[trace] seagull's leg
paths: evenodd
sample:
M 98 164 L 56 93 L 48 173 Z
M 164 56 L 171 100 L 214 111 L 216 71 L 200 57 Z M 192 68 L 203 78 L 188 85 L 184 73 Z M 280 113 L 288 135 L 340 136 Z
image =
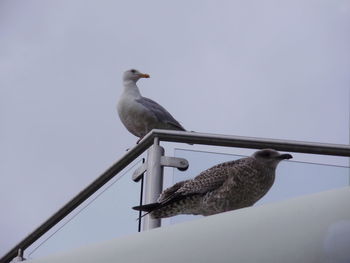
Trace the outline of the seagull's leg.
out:
M 139 143 L 143 138 L 143 136 L 141 137 L 137 140 L 136 144 L 140 144 Z M 129 151 L 130 149 L 131 148 L 127 148 L 126 151 Z
M 141 136 L 136 143 L 137 144 L 142 140 L 144 136 Z

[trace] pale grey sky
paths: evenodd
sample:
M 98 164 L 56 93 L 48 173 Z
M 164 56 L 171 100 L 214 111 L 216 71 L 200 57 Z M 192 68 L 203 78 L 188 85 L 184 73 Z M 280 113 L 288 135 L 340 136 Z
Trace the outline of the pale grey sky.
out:
M 141 92 L 164 106 L 189 130 L 213 133 L 349 144 L 350 34 L 350 0 L 223 1 L 85 1 L 3 0 L 0 4 L 0 169 L 1 179 L 0 206 L 2 213 L 0 224 L 0 255 L 6 251 L 31 231 L 107 168 L 136 142 L 136 138 L 127 132 L 119 120 L 115 106 L 122 89 L 121 76 L 124 71 L 133 67 L 151 75 L 150 79 L 138 81 Z

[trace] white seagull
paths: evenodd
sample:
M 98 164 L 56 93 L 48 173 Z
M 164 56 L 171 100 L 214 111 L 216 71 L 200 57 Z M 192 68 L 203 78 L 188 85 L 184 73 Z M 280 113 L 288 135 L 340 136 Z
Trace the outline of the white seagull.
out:
M 123 76 L 123 80 L 124 90 L 118 102 L 117 108 L 120 119 L 128 131 L 139 138 L 138 142 L 149 132 L 153 129 L 164 129 L 185 131 L 182 125 L 164 108 L 153 100 L 142 96 L 136 83 L 141 78 L 149 78 L 149 74 L 144 74 L 135 69 L 132 69 L 125 72 Z

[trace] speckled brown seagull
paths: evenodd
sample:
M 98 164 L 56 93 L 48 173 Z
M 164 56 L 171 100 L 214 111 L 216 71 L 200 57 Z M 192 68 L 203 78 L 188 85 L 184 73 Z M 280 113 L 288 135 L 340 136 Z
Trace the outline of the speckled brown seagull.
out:
M 185 131 L 182 125 L 164 108 L 153 100 L 142 96 L 136 83 L 141 78 L 149 78 L 149 74 L 144 74 L 134 69 L 124 72 L 123 78 L 124 90 L 118 102 L 117 108 L 120 119 L 129 132 L 140 138 L 139 141 L 149 132 L 153 129 L 164 129 Z
M 265 149 L 255 152 L 252 156 L 236 160 L 219 164 L 202 172 L 193 179 L 182 181 L 163 191 L 159 198 L 157 203 L 147 204 L 146 205 L 133 207 L 133 209 L 150 213 L 152 218 L 163 218 L 183 214 L 203 215 L 206 216 L 237 209 L 251 206 L 264 196 L 273 185 L 275 178 L 275 170 L 280 161 L 293 158 L 291 154 L 283 154 L 271 149 Z

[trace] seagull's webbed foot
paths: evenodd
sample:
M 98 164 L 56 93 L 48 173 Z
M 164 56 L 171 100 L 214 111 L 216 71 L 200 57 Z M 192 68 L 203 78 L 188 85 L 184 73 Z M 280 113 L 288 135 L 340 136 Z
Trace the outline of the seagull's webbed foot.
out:
M 144 138 L 142 137 L 141 137 L 137 140 L 136 145 L 140 143 L 139 142 Z M 132 148 L 127 148 L 126 151 L 128 151 Z
M 144 136 L 140 137 L 137 141 L 136 144 L 140 144 L 138 143 L 142 140 Z

